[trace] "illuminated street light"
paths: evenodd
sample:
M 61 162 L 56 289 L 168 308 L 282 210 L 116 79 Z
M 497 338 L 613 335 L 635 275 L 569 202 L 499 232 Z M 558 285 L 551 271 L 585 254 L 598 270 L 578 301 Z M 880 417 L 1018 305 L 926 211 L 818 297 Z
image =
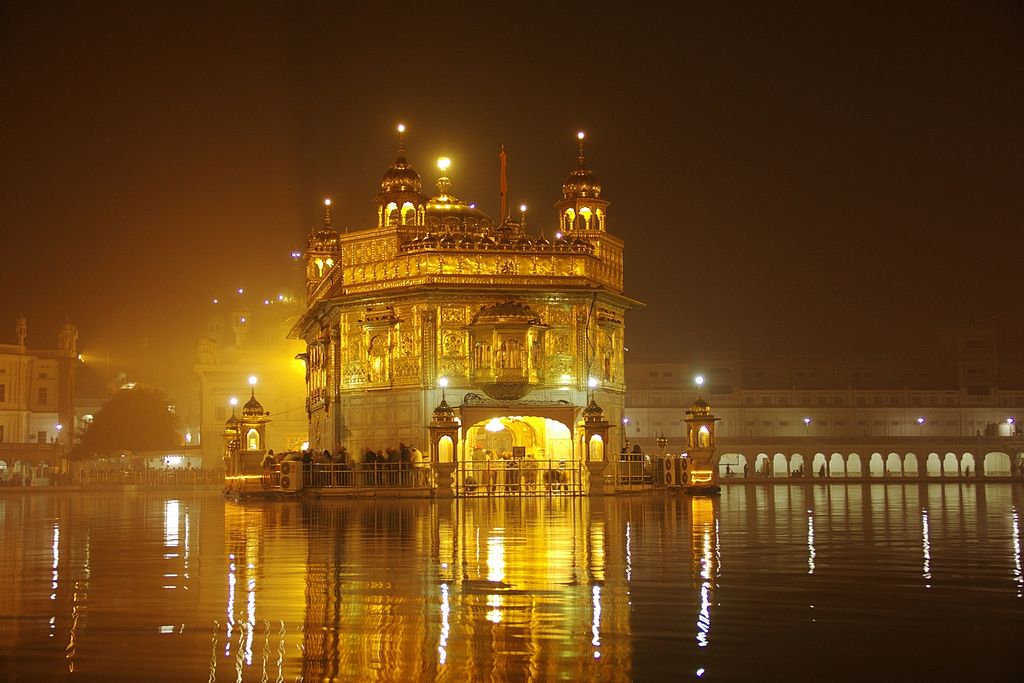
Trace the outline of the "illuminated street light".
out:
M 239 400 L 235 397 L 231 397 L 229 400 L 229 404 L 233 407 L 237 406 Z
M 923 435 L 923 427 L 926 421 L 924 417 L 922 416 L 923 417 L 918 417 L 916 421 L 919 428 L 919 435 Z
M 406 129 L 405 125 L 401 123 L 400 122 L 397 126 L 397 131 L 400 133 L 404 133 Z
M 447 172 L 447 171 L 451 164 L 451 160 L 447 157 L 441 157 L 437 158 L 437 167 L 443 172 Z
M 249 384 L 254 387 L 257 383 L 257 378 L 255 375 L 251 375 L 248 379 Z

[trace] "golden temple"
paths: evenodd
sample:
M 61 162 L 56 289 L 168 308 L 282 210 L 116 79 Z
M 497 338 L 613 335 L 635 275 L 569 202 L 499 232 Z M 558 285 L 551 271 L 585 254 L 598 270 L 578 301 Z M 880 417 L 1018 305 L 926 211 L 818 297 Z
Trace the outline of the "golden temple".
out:
M 512 457 L 556 462 L 570 470 L 586 460 L 603 460 L 605 451 L 617 452 L 624 440 L 619 426 L 624 411 L 624 313 L 641 305 L 623 292 L 623 241 L 607 231 L 608 205 L 598 179 L 585 162 L 582 132 L 578 136 L 577 163 L 563 183 L 549 229 L 556 227 L 552 240 L 527 229 L 525 218 L 513 219 L 502 206 L 503 219 L 496 221 L 454 194 L 449 159 L 440 158 L 434 196 L 424 194 L 420 175 L 406 157 L 401 126 L 397 158 L 383 174 L 376 199 L 376 226 L 342 233 L 331 226 L 331 202 L 326 200 L 323 224 L 310 231 L 305 248 L 307 303 L 290 336 L 304 340 L 310 449 L 337 453 L 344 447 L 357 462 L 362 453 L 403 443 L 421 446 L 431 462 L 460 462 L 471 468 L 474 460 Z M 505 188 L 503 150 L 501 184 Z

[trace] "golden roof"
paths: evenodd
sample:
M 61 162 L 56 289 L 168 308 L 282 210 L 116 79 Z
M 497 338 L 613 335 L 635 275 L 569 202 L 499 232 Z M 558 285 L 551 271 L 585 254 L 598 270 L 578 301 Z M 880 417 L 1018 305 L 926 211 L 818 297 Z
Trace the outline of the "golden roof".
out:
M 251 397 L 242 408 L 242 413 L 243 417 L 262 417 L 269 414 L 265 411 L 263 405 L 254 397 L 254 388 Z
M 600 182 L 594 174 L 586 167 L 583 149 L 583 133 L 579 133 L 578 163 L 577 168 L 570 173 L 563 185 L 563 199 L 587 198 L 599 198 L 602 190 Z
M 406 159 L 401 152 L 396 160 L 383 175 L 381 182 L 381 192 L 385 194 L 397 192 L 420 192 L 422 184 L 420 176 Z

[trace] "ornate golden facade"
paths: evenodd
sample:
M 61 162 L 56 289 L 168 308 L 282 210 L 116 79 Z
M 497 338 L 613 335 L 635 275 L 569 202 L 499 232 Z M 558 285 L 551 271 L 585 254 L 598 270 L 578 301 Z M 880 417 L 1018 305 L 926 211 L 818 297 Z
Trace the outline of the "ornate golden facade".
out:
M 425 444 L 432 411 L 441 399 L 440 378 L 447 378 L 448 402 L 492 406 L 495 417 L 541 415 L 530 407 L 549 405 L 583 407 L 592 393 L 615 425 L 621 419 L 624 387 L 624 314 L 639 304 L 623 294 L 623 242 L 606 230 L 608 201 L 601 197 L 601 184 L 585 164 L 581 135 L 578 163 L 563 185 L 554 220 L 558 231 L 552 240 L 528 230 L 524 220 L 495 221 L 453 194 L 452 180 L 442 174 L 431 197 L 421 193 L 421 178 L 405 157 L 404 148 L 383 176 L 376 200 L 377 226 L 340 234 L 331 225 L 329 201 L 322 225 L 311 232 L 306 244 L 307 309 L 291 333 L 307 343 L 307 401 L 311 448 L 337 451 L 343 445 L 353 454 L 406 442 Z M 568 427 L 573 436 L 566 455 L 580 459 L 579 409 Z M 472 425 L 462 422 L 464 448 Z

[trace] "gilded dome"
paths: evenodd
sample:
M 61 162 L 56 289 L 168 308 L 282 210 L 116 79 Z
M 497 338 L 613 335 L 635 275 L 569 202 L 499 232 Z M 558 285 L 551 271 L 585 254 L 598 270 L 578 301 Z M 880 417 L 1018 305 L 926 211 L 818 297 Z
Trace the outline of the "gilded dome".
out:
M 601 184 L 593 172 L 586 168 L 581 162 L 579 166 L 570 173 L 563 184 L 563 199 L 588 198 L 599 198 L 602 190 Z
M 540 315 L 526 303 L 510 299 L 499 303 L 483 307 L 473 317 L 472 324 L 517 323 L 532 325 L 542 325 Z
M 243 417 L 262 417 L 269 414 L 265 411 L 263 405 L 255 398 L 254 389 L 251 397 L 242 408 L 242 413 Z
M 702 398 L 698 398 L 686 412 L 691 415 L 696 416 L 707 416 L 711 415 L 711 406 Z
M 443 397 L 441 403 L 433 410 L 433 422 L 436 424 L 451 424 L 457 422 L 454 410 L 449 406 Z
M 381 181 L 381 193 L 405 192 L 419 192 L 422 186 L 420 176 L 408 162 L 404 155 L 400 155 L 384 174 Z
M 603 410 L 592 397 L 590 401 L 583 411 L 583 416 L 584 422 L 590 423 L 601 422 L 605 422 L 605 416 Z
M 228 431 L 237 431 L 240 423 L 240 419 L 233 413 L 230 418 L 229 417 L 225 424 L 225 429 Z
M 443 176 L 437 180 L 437 194 L 429 199 L 425 208 L 427 225 L 434 228 L 439 228 L 449 231 L 453 230 L 475 232 L 479 233 L 492 228 L 492 220 L 472 204 L 468 204 L 451 194 L 451 182 L 448 177 Z

